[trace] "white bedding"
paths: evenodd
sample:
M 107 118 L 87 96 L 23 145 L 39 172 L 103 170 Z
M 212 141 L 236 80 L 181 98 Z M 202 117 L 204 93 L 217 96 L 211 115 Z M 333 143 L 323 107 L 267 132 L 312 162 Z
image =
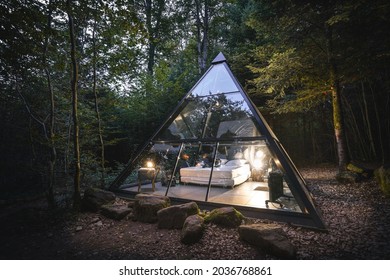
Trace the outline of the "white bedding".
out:
M 219 167 L 214 167 L 212 179 L 211 184 L 217 186 L 232 187 L 236 185 L 240 184 L 246 181 L 250 176 L 250 164 L 245 164 L 240 166 L 232 165 L 223 165 Z M 211 171 L 211 167 L 206 168 L 198 167 L 189 167 L 180 169 L 180 178 L 181 182 L 186 183 L 204 184 L 208 185 Z

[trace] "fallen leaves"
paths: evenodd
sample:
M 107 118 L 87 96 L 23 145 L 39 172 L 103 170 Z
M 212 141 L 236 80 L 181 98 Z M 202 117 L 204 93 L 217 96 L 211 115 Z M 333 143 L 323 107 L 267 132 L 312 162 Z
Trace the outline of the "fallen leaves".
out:
M 273 257 L 257 250 L 240 239 L 236 229 L 223 228 L 212 224 L 207 225 L 202 239 L 197 244 L 185 245 L 180 242 L 180 230 L 158 229 L 157 224 L 134 222 L 129 215 L 127 219 L 119 221 L 111 220 L 99 214 L 93 213 L 82 213 L 76 216 L 66 214 L 54 220 L 40 208 L 34 208 L 27 211 L 13 212 L 8 215 L 2 214 L 0 222 L 2 229 L 1 234 L 0 255 L 1 259 L 212 259 L 272 259 Z M 329 167 L 302 169 L 303 175 L 328 227 L 328 233 L 282 224 L 283 229 L 292 243 L 297 249 L 297 258 L 302 259 L 390 259 L 390 199 L 385 198 L 374 180 L 370 180 L 352 184 L 340 184 L 335 180 L 336 168 Z M 274 223 L 270 221 L 253 220 L 252 222 Z M 128 204 L 124 200 L 117 204 Z

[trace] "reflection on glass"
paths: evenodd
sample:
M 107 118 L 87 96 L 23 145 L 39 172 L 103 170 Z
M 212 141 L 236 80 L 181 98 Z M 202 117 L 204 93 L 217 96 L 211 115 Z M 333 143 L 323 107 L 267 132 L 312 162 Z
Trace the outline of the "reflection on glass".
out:
M 167 185 L 172 177 L 171 175 L 173 171 L 179 151 L 181 145 L 175 144 L 154 144 L 149 151 L 147 150 L 142 154 L 134 165 L 134 168 L 131 174 L 126 181 L 124 187 L 132 191 L 139 191 L 134 187 L 138 187 L 141 183 L 141 191 L 152 191 L 149 185 L 156 183 L 157 188 L 156 192 L 163 195 L 166 193 L 159 189 L 159 185 Z M 142 173 L 147 173 L 146 175 Z M 146 188 L 143 187 L 144 184 Z M 146 176 L 139 176 L 144 175 Z
M 167 195 L 173 197 L 188 199 L 196 201 L 205 201 L 207 189 L 211 173 L 209 168 L 212 163 L 214 145 L 205 143 L 201 144 L 185 144 L 182 149 L 174 172 L 175 182 L 169 189 Z
M 196 98 L 190 101 L 166 130 L 161 133 L 157 138 L 162 141 L 184 139 L 222 138 L 223 139 L 235 137 L 248 137 L 259 136 L 260 134 L 254 122 L 254 117 L 245 101 L 242 97 L 240 93 L 226 94 Z
M 192 91 L 192 97 L 201 96 L 205 96 L 213 94 L 226 93 L 238 91 L 237 87 L 230 76 L 228 72 L 223 64 L 218 64 L 220 65 L 215 65 Z
M 252 142 L 238 142 L 219 145 L 216 158 L 221 162 L 221 166 L 215 166 L 213 172 L 211 188 L 209 195 L 208 201 L 212 202 L 260 208 L 266 208 L 278 210 L 300 212 L 301 210 L 294 198 L 290 190 L 285 174 L 275 163 L 275 161 L 268 147 L 264 141 L 256 141 Z

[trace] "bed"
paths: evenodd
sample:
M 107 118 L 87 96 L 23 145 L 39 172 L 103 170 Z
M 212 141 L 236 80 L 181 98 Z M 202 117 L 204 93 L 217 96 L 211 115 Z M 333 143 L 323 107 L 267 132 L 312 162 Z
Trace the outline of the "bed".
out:
M 242 183 L 246 181 L 251 175 L 250 166 L 245 160 L 232 160 L 218 167 L 214 167 L 212 176 L 211 185 L 216 186 L 229 187 L 233 187 Z M 208 185 L 210 177 L 211 167 L 201 168 L 203 167 L 188 167 L 180 169 L 180 181 L 183 183 L 189 183 L 203 185 Z

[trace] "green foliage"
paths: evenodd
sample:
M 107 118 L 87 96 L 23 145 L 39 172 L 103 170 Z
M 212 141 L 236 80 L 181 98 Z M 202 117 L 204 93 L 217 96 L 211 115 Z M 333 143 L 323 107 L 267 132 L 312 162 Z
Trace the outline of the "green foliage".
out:
M 308 1 L 292 1 L 288 6 L 281 1 L 243 1 L 250 11 L 242 21 L 254 30 L 259 45 L 252 49 L 247 67 L 252 73 L 246 75 L 249 82 L 246 87 L 254 99 L 259 100 L 275 113 L 309 112 L 322 106 L 328 110 L 328 118 L 331 122 L 331 93 L 337 83 L 339 87 L 345 114 L 341 115 L 347 125 L 346 129 L 348 149 L 353 158 L 364 160 L 383 160 L 388 157 L 384 151 L 390 149 L 381 139 L 386 139 L 390 136 L 384 127 L 388 127 L 389 122 L 383 102 L 389 99 L 380 97 L 383 92 L 374 90 L 371 86 L 382 88 L 388 83 L 388 74 L 382 69 L 384 61 L 388 61 L 388 48 L 384 47 L 389 39 L 388 29 L 390 21 L 383 15 L 389 11 L 389 5 L 382 1 L 346 1 L 342 3 L 330 2 L 313 3 Z M 371 94 L 382 100 L 379 104 L 366 99 Z
M 390 78 L 388 73 L 390 37 L 389 6 L 385 0 L 371 1 L 366 0 L 339 2 L 290 1 L 288 5 L 283 1 L 249 0 L 225 0 L 221 1 L 209 1 L 208 62 L 220 51 L 224 52 L 234 72 L 260 109 L 266 112 L 294 114 L 296 123 L 304 125 L 299 133 L 310 139 L 313 152 L 332 154 L 332 149 L 324 147 L 323 139 L 332 142 L 329 130 L 331 76 L 329 72 L 329 57 L 337 64 L 339 73 L 348 130 L 349 150 L 357 157 L 367 159 L 384 159 L 390 152 L 388 142 L 390 121 L 386 106 L 389 102 Z M 79 99 L 80 137 L 84 183 L 99 180 L 101 174 L 97 118 L 94 109 L 94 80 L 101 115 L 103 138 L 105 143 L 108 179 L 128 160 L 136 148 L 153 134 L 199 77 L 197 45 L 199 39 L 196 28 L 195 1 L 84 1 L 74 1 L 77 60 L 79 68 Z M 54 144 L 57 151 L 57 161 L 55 167 L 58 188 L 71 185 L 73 153 L 71 110 L 69 38 L 65 5 L 62 1 L 4 0 L 0 6 L 0 116 L 3 122 L 0 127 L 1 151 L 3 159 L 1 168 L 8 176 L 2 176 L 1 185 L 30 188 L 31 183 L 41 190 L 47 175 L 51 144 L 48 138 L 50 107 L 47 70 L 49 71 L 55 104 Z M 333 55 L 328 57 L 327 31 L 332 30 Z M 152 71 L 147 67 L 153 58 Z M 154 47 L 154 58 L 148 48 Z M 202 6 L 206 1 L 198 1 Z
M 258 75 L 252 82 L 259 91 L 269 94 L 278 95 L 284 97 L 289 89 L 299 86 L 302 78 L 300 75 L 300 71 L 302 68 L 302 64 L 299 60 L 299 58 L 296 54 L 295 49 L 288 49 L 283 52 L 276 52 L 268 59 L 266 67 L 261 68 L 248 66 L 252 72 Z M 260 52 L 259 56 L 263 56 L 264 54 Z
M 259 61 L 263 61 L 263 65 L 259 67 L 249 65 L 248 68 L 257 76 L 249 82 L 254 87 L 249 92 L 253 95 L 268 95 L 267 106 L 277 113 L 298 112 L 311 110 L 326 100 L 327 92 L 330 88 L 326 86 L 326 80 L 321 79 L 321 76 L 316 76 L 316 71 L 311 71 L 314 67 L 308 65 L 304 58 L 300 56 L 296 49 L 288 49 L 282 52 L 273 52 L 270 56 L 269 48 L 257 48 L 255 54 Z

